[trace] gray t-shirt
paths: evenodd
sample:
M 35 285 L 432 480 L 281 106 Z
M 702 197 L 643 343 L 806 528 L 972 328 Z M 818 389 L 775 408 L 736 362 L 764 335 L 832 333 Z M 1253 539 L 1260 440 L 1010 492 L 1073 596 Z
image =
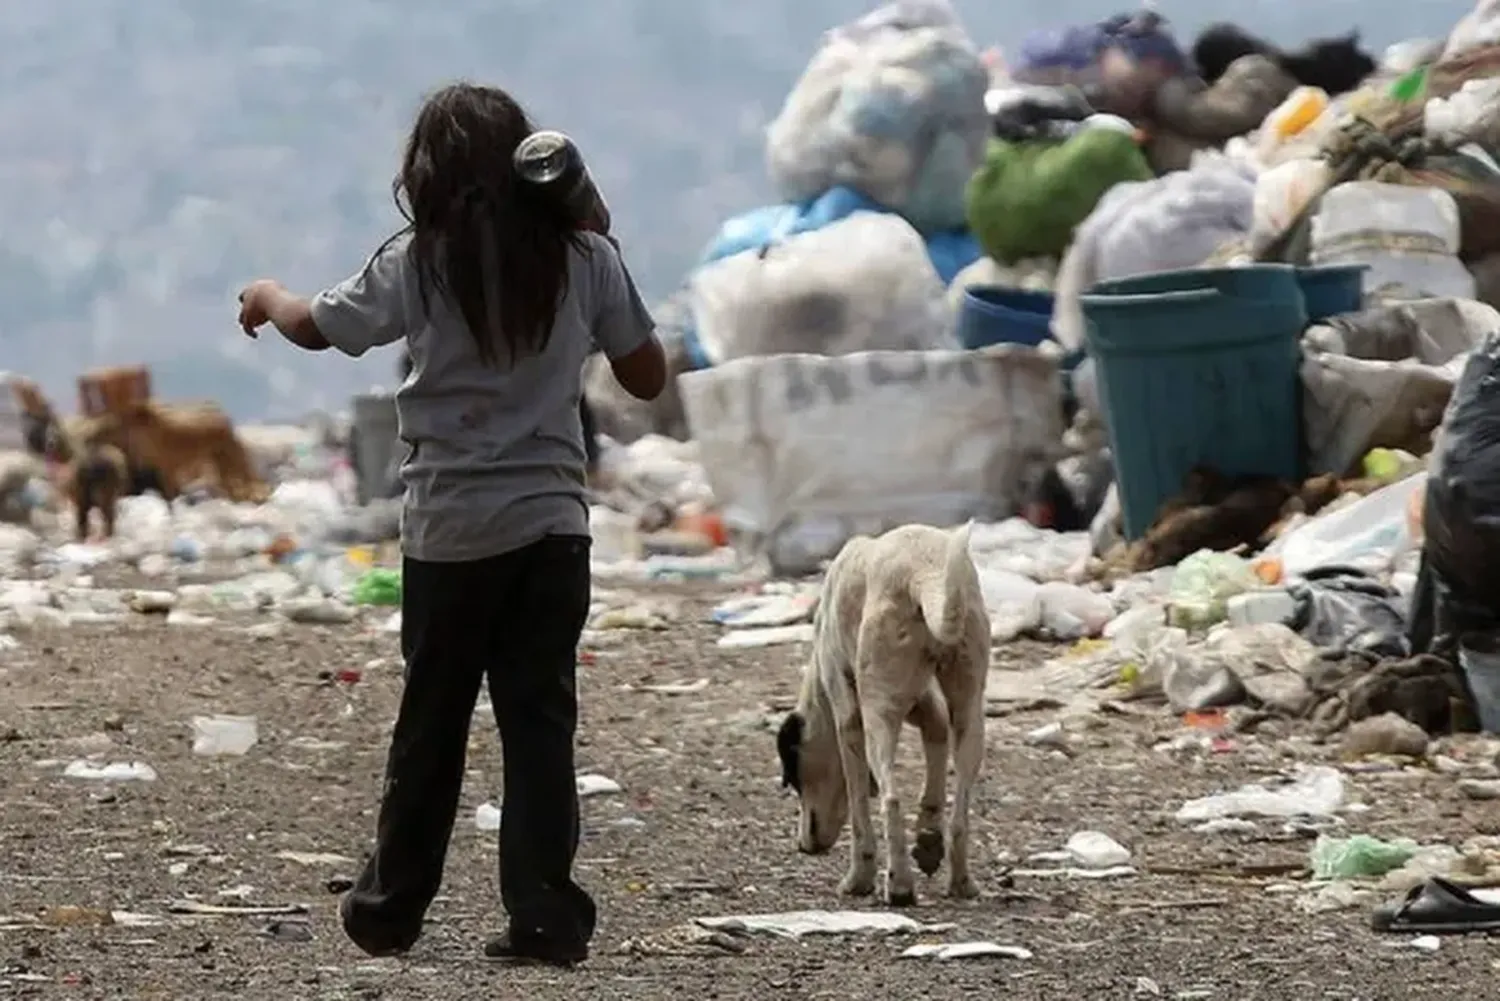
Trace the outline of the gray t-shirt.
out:
M 587 252 L 571 252 L 567 286 L 546 349 L 507 367 L 502 344 L 499 365 L 489 366 L 480 357 L 460 312 L 439 295 L 430 296 L 426 313 L 405 237 L 382 250 L 358 273 L 312 300 L 312 319 L 332 346 L 353 357 L 405 338 L 414 365 L 396 396 L 399 435 L 409 451 L 400 471 L 404 485 L 402 548 L 407 557 L 430 562 L 472 561 L 513 551 L 551 534 L 588 535 L 584 452 L 579 412 L 583 363 L 596 348 L 616 360 L 644 346 L 655 325 L 612 242 L 589 232 Z

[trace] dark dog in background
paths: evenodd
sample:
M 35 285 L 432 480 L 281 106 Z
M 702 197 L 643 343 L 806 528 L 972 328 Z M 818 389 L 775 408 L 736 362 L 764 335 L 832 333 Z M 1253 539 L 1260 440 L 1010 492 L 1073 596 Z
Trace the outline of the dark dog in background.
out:
M 1321 88 L 1331 96 L 1352 91 L 1377 69 L 1377 63 L 1372 56 L 1360 48 L 1358 31 L 1341 36 L 1313 40 L 1296 50 L 1284 50 L 1266 40 L 1253 35 L 1233 23 L 1222 22 L 1211 25 L 1200 34 L 1193 47 L 1193 58 L 1203 79 L 1210 84 L 1218 80 L 1233 62 L 1246 55 L 1259 54 L 1272 60 L 1301 85 Z
M 119 499 L 131 493 L 132 474 L 124 453 L 112 444 L 90 443 L 82 447 L 67 471 L 67 488 L 75 509 L 77 539 L 82 542 L 89 537 L 91 512 L 98 509 L 103 523 L 103 537 L 108 539 L 114 536 Z

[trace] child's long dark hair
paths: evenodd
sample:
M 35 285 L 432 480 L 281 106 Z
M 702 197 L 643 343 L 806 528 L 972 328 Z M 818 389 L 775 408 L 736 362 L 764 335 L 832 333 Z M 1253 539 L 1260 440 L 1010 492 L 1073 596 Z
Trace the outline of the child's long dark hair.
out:
M 524 189 L 513 170 L 512 153 L 534 128 L 520 105 L 502 90 L 459 82 L 437 92 L 427 100 L 414 123 L 392 193 L 408 225 L 396 236 L 411 233 L 409 252 L 417 270 L 424 311 L 435 293 L 443 295 L 460 311 L 481 358 L 488 364 L 497 365 L 497 344 L 504 342 L 510 365 L 523 355 L 544 350 L 567 284 L 569 247 L 587 249 L 577 225 L 560 203 Z

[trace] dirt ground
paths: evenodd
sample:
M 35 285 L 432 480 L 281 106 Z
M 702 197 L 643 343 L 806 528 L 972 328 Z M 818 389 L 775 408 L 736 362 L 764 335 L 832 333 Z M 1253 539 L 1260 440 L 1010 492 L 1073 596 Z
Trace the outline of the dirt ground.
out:
M 1432 954 L 1368 931 L 1368 908 L 1311 917 L 1268 888 L 1305 862 L 1313 834 L 1264 824 L 1260 836 L 1190 833 L 1171 817 L 1183 800 L 1274 774 L 1295 762 L 1285 729 L 1236 739 L 1220 753 L 1157 753 L 1150 745 L 1183 727 L 1166 713 L 1094 716 L 1073 756 L 1027 745 L 1022 735 L 1054 717 L 1038 711 L 989 720 L 987 768 L 974 819 L 980 901 L 954 905 L 928 880 L 913 918 L 956 928 L 917 937 L 742 941 L 742 952 L 695 945 L 671 952 L 672 930 L 695 916 L 868 906 L 836 897 L 845 849 L 815 860 L 794 852 L 795 804 L 779 786 L 773 726 L 796 689 L 800 648 L 719 651 L 706 611 L 726 590 L 705 584 L 697 595 L 641 589 L 642 597 L 675 603 L 678 622 L 665 631 L 617 634 L 585 657 L 580 767 L 619 781 L 623 794 L 586 799 L 581 878 L 600 900 L 601 927 L 590 962 L 572 971 L 506 968 L 484 962 L 479 944 L 499 927 L 495 835 L 476 829 L 474 808 L 500 796 L 498 746 L 487 711 L 475 713 L 468 778 L 443 889 L 418 949 L 405 961 L 369 961 L 343 939 L 337 921 L 337 890 L 369 848 L 387 738 L 401 683 L 395 636 L 378 630 L 379 613 L 347 626 L 283 626 L 275 636 L 244 618 L 213 627 L 170 627 L 158 618 L 24 635 L 0 663 L 0 997 L 147 998 L 601 998 L 644 999 L 957 998 L 972 990 L 1002 990 L 1008 998 L 1354 999 L 1494 997 L 1500 949 L 1483 937 L 1447 940 Z M 1500 832 L 1500 806 L 1462 800 L 1448 776 L 1412 771 L 1350 776 L 1351 797 L 1370 806 L 1349 829 L 1428 840 Z M 1005 875 L 1007 866 L 1085 829 L 1103 830 L 1133 850 L 1141 875 L 1106 882 Z M 209 712 L 257 715 L 261 741 L 244 758 L 210 759 L 192 755 L 188 718 Z M 1025 946 L 1033 959 L 899 960 L 912 942 L 967 940 Z M 66 762 L 89 756 L 101 761 L 146 761 L 160 774 L 158 781 L 106 783 L 63 777 Z M 175 915 L 171 905 L 189 900 L 213 904 L 305 905 L 306 918 Z M 913 803 L 919 786 L 917 740 L 906 737 L 902 793 Z M 146 916 L 99 927 L 70 905 Z M 655 694 L 642 686 L 707 679 L 688 694 Z M 286 851 L 346 857 L 298 862 L 278 857 Z M 1009 652 L 1023 662 L 1050 652 L 1033 644 Z M 358 681 L 328 680 L 350 668 Z

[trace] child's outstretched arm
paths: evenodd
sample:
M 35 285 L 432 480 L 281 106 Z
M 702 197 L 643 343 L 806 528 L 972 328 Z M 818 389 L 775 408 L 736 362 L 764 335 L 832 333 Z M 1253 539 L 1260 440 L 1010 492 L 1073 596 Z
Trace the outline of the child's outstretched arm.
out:
M 270 322 L 290 343 L 307 350 L 321 351 L 331 347 L 330 343 L 319 329 L 313 315 L 310 300 L 294 295 L 274 280 L 259 280 L 248 286 L 240 295 L 241 307 L 239 321 L 246 334 L 255 338 L 258 328 Z
M 308 350 L 321 351 L 331 347 L 353 357 L 403 338 L 409 328 L 408 303 L 416 298 L 413 288 L 414 275 L 407 262 L 406 239 L 390 241 L 356 274 L 310 299 L 295 295 L 270 279 L 254 282 L 241 294 L 240 325 L 252 337 L 258 327 L 270 322 L 291 343 Z

